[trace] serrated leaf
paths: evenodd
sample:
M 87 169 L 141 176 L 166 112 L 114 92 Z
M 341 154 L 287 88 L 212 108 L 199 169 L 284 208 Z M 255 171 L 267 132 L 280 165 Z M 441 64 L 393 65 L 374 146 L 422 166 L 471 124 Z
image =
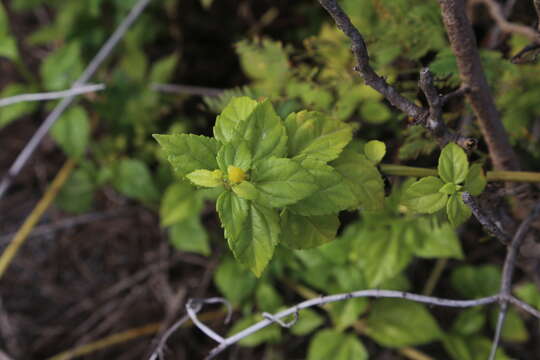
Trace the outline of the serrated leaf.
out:
M 308 217 L 295 214 L 288 211 L 284 211 L 281 216 L 281 225 L 282 233 L 280 239 L 281 243 L 292 249 L 306 249 L 316 247 L 334 240 L 340 224 L 338 217 L 335 215 L 316 216 Z
M 326 329 L 318 332 L 311 340 L 308 351 L 307 360 L 326 360 L 330 359 L 337 360 L 368 360 L 368 354 L 361 342 L 360 342 L 356 336 L 342 333 L 335 330 Z
M 301 166 L 314 176 L 318 189 L 312 194 L 294 204 L 290 205 L 288 209 L 297 214 L 307 216 L 314 216 L 334 214 L 346 209 L 351 208 L 357 203 L 355 195 L 340 173 L 330 166 L 318 161 L 307 159 L 301 163 Z
M 267 100 L 257 105 L 246 120 L 239 122 L 234 130 L 234 142 L 242 139 L 246 141 L 252 155 L 252 161 L 254 164 L 261 160 L 272 156 L 279 157 L 285 156 L 287 151 L 287 137 L 285 128 L 281 119 L 277 114 L 269 101 Z
M 193 171 L 201 169 L 214 170 L 218 167 L 216 159 L 219 145 L 215 139 L 197 135 L 187 134 L 159 135 L 155 133 L 154 137 L 162 147 L 166 154 L 168 159 L 176 173 L 180 176 L 185 176 Z
M 219 116 L 218 114 L 213 130 L 215 138 L 224 143 L 231 142 L 236 136 L 235 129 L 239 123 L 246 120 L 259 105 L 258 102 L 248 97 L 241 97 L 233 98 L 223 110 Z
M 483 170 L 482 165 L 477 163 L 470 166 L 464 185 L 465 191 L 469 192 L 471 195 L 476 196 L 480 194 L 484 191 L 487 181 Z
M 81 44 L 77 42 L 72 41 L 48 55 L 41 64 L 40 72 L 42 77 L 45 88 L 52 91 L 57 90 L 63 90 L 70 87 L 81 74 L 83 70 L 83 66 L 81 54 Z
M 414 302 L 398 299 L 382 299 L 374 302 L 373 306 L 367 320 L 367 334 L 382 346 L 391 347 L 401 347 L 419 345 L 429 343 L 441 339 L 443 334 L 437 323 L 431 314 L 426 310 L 424 306 Z
M 169 242 L 177 249 L 183 251 L 196 253 L 207 256 L 210 254 L 210 247 L 208 241 L 208 235 L 205 229 L 202 225 L 198 216 L 191 216 L 191 217 L 176 223 L 169 228 Z
M 285 121 L 288 139 L 288 151 L 289 157 L 299 160 L 310 158 L 326 162 L 336 159 L 345 147 L 352 139 L 352 127 L 349 125 L 331 118 L 319 112 L 314 112 L 302 111 L 302 112 L 290 114 Z
M 444 194 L 438 191 L 445 185 L 438 177 L 428 176 L 430 177 L 425 177 L 407 187 L 402 197 L 402 202 L 413 211 L 423 213 L 433 213 L 443 208 L 447 204 L 448 195 Z
M 466 221 L 470 217 L 472 213 L 470 208 L 464 203 L 460 193 L 453 193 L 449 198 L 447 204 L 447 214 L 451 224 L 456 227 L 460 225 Z
M 202 203 L 200 199 L 197 195 L 196 189 L 191 185 L 185 182 L 180 182 L 170 185 L 166 190 L 161 202 L 160 213 L 161 226 L 169 226 L 179 222 L 183 222 L 194 214 L 198 213 L 201 209 Z
M 382 208 L 384 204 L 384 183 L 377 169 L 366 157 L 351 150 L 345 149 L 337 159 L 330 164 L 341 174 L 345 182 L 349 187 L 355 196 L 356 204 L 360 204 L 365 210 L 377 210 Z
M 372 163 L 377 164 L 381 162 L 386 153 L 386 147 L 385 143 L 382 142 L 377 140 L 372 140 L 370 141 L 364 145 L 364 153 L 366 156 Z
M 275 210 L 266 207 L 256 203 L 241 199 L 231 192 L 224 192 L 218 199 L 217 207 L 221 221 L 225 229 L 225 234 L 228 240 L 229 246 L 238 261 L 248 266 L 256 276 L 260 276 L 262 272 L 272 257 L 275 247 L 279 240 L 280 227 L 279 224 L 279 217 Z
M 234 306 L 238 306 L 254 292 L 257 282 L 256 278 L 242 266 L 235 261 L 230 257 L 226 257 L 218 266 L 214 274 L 214 282 L 221 293 Z
M 313 176 L 298 163 L 290 159 L 270 157 L 259 162 L 252 171 L 251 181 L 259 192 L 258 201 L 266 206 L 273 207 L 281 207 L 292 204 L 310 195 L 316 191 L 318 187 Z
M 478 267 L 470 266 L 460 266 L 453 271 L 451 275 L 451 281 L 453 288 L 457 290 L 464 298 L 478 298 L 490 296 L 498 293 L 500 285 L 501 273 L 500 269 L 492 265 L 487 265 Z
M 60 146 L 65 153 L 71 157 L 76 158 L 81 158 L 84 154 L 90 138 L 90 123 L 86 112 L 82 107 L 76 106 L 68 109 L 56 122 L 51 129 L 51 134 L 54 139 Z
M 190 180 L 194 184 L 198 186 L 213 188 L 224 185 L 224 176 L 222 170 L 213 170 L 213 171 L 201 169 L 202 170 L 196 170 L 186 175 L 186 178 Z
M 221 170 L 225 172 L 227 171 L 229 166 L 235 166 L 245 171 L 251 170 L 252 158 L 250 149 L 245 141 L 236 141 L 233 143 L 227 143 L 222 146 L 219 150 L 217 156 L 217 162 Z
M 466 178 L 468 171 L 468 163 L 467 156 L 462 148 L 454 143 L 448 143 L 443 149 L 439 158 L 438 171 L 440 178 L 447 183 L 454 182 L 452 183 L 458 184 L 462 183 Z
M 122 159 L 115 170 L 115 175 L 113 179 L 113 184 L 117 191 L 118 191 L 126 196 L 148 203 L 155 202 L 159 200 L 159 192 L 153 181 L 151 174 L 146 164 L 140 160 L 132 159 Z

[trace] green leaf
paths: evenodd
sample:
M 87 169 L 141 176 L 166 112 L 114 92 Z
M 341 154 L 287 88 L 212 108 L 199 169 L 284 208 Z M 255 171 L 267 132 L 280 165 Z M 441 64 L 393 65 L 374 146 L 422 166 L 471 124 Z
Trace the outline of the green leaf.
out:
M 453 183 L 447 183 L 438 191 L 444 194 L 449 195 L 455 194 L 458 190 L 458 186 L 460 186 Z
M 326 329 L 318 332 L 311 340 L 308 351 L 307 360 L 326 360 L 330 359 L 337 360 L 368 360 L 368 354 L 364 347 L 355 335 L 348 335 L 334 330 Z
M 281 225 L 282 233 L 280 239 L 281 243 L 292 249 L 306 249 L 316 247 L 334 240 L 340 224 L 338 217 L 335 215 L 315 216 L 311 217 L 303 216 L 292 213 L 289 211 L 284 211 L 281 215 Z
M 454 193 L 449 197 L 447 204 L 447 214 L 451 224 L 456 227 L 460 225 L 466 221 L 471 215 L 471 210 L 463 201 L 461 195 L 463 193 Z
M 221 186 L 224 184 L 224 176 L 222 170 L 215 170 L 211 171 L 202 169 L 203 170 L 196 170 L 186 175 L 186 178 L 190 180 L 194 184 L 198 186 L 207 187 L 211 188 Z
M 356 204 L 360 204 L 365 210 L 377 210 L 382 208 L 384 204 L 384 183 L 377 169 L 366 157 L 351 150 L 345 149 L 337 159 L 330 164 L 335 168 L 337 172 L 341 174 L 345 182 L 349 187 L 355 196 Z
M 381 162 L 386 153 L 386 147 L 385 143 L 382 142 L 377 140 L 372 140 L 370 141 L 364 145 L 364 153 L 366 156 L 372 163 L 377 164 Z
M 452 331 L 460 334 L 464 336 L 472 335 L 478 332 L 482 329 L 486 322 L 486 314 L 484 308 L 470 308 L 468 309 L 462 310 L 455 321 L 452 326 Z
M 166 190 L 161 202 L 160 212 L 161 226 L 169 226 L 179 222 L 183 222 L 185 221 L 194 214 L 198 214 L 202 206 L 202 201 L 197 195 L 196 189 L 191 185 L 185 182 L 180 182 L 170 185 Z
M 79 106 L 68 108 L 51 129 L 51 134 L 54 139 L 60 146 L 65 153 L 74 158 L 81 158 L 84 154 L 90 138 L 90 123 L 85 110 Z
M 439 175 L 444 182 L 448 183 L 452 182 L 456 184 L 462 183 L 466 178 L 468 171 L 468 163 L 467 156 L 462 148 L 454 143 L 448 143 L 443 149 L 439 158 L 438 169 Z
M 170 80 L 171 77 L 178 62 L 178 54 L 172 54 L 156 61 L 152 67 L 149 77 L 149 81 L 155 83 L 164 83 Z
M 16 39 L 12 36 L 5 34 L 0 33 L 0 57 L 4 57 L 12 61 L 17 61 L 19 57 L 19 52 L 17 46 Z
M 452 286 L 465 298 L 478 298 L 490 296 L 497 294 L 499 291 L 501 274 L 499 269 L 492 265 L 486 265 L 477 267 L 471 266 L 461 266 L 457 268 L 452 272 L 451 279 Z
M 258 162 L 253 170 L 251 180 L 254 185 L 259 192 L 259 196 L 257 200 L 266 206 L 273 207 L 281 207 L 292 204 L 310 195 L 316 191 L 318 187 L 313 176 L 298 163 L 289 159 L 272 157 Z
M 219 290 L 228 301 L 230 301 L 233 306 L 238 306 L 254 292 L 257 282 L 256 278 L 244 268 L 230 257 L 226 257 L 219 265 L 214 275 L 214 282 Z
M 238 97 L 232 99 L 217 118 L 213 130 L 215 138 L 224 143 L 231 142 L 237 135 L 235 131 L 236 128 L 239 123 L 246 120 L 259 105 L 258 102 L 248 97 Z
M 291 329 L 291 333 L 297 336 L 302 336 L 308 334 L 320 326 L 324 323 L 324 318 L 315 311 L 308 308 L 307 309 L 303 309 L 299 312 L 299 316 L 298 320 L 295 325 Z
M 518 313 L 514 308 L 509 308 L 506 315 L 501 334 L 501 339 L 508 342 L 521 343 L 525 342 L 529 340 L 529 334 L 523 320 Z M 493 308 L 491 315 L 491 324 L 493 329 L 495 329 L 497 322 L 499 310 L 498 308 Z
M 443 344 L 446 350 L 450 355 L 453 360 L 484 360 L 488 358 L 491 350 L 491 340 L 481 336 L 463 336 L 452 334 L 450 335 L 446 335 L 443 340 Z M 511 360 L 500 347 L 496 353 L 495 360 Z
M 193 171 L 201 169 L 213 170 L 218 168 L 216 160 L 219 145 L 216 140 L 208 137 L 188 134 L 159 135 L 155 134 L 154 136 L 165 152 L 169 161 L 172 165 L 176 173 L 180 176 L 185 176 Z
M 278 311 L 281 306 L 283 306 L 283 301 L 277 290 L 267 282 L 263 282 L 257 287 L 256 294 L 257 305 L 259 310 L 261 311 L 273 313 Z
M 349 125 L 331 118 L 318 112 L 314 112 L 302 111 L 302 112 L 290 114 L 285 121 L 288 139 L 288 151 L 289 157 L 299 160 L 310 158 L 326 162 L 336 159 L 345 147 L 352 139 L 352 127 Z
M 522 300 L 526 302 L 532 306 L 540 309 L 540 292 L 537 287 L 534 283 L 529 282 L 518 286 L 514 291 L 517 296 Z
M 87 212 L 91 210 L 93 204 L 96 187 L 91 175 L 86 168 L 77 168 L 70 176 L 61 189 L 56 199 L 56 204 L 64 211 L 71 213 L 78 214 Z
M 238 184 L 232 186 L 232 191 L 241 198 L 247 200 L 252 200 L 257 201 L 257 200 L 259 196 L 259 192 L 257 189 L 251 182 L 247 181 L 243 181 Z
M 239 122 L 234 131 L 236 135 L 233 142 L 242 139 L 246 141 L 252 155 L 254 164 L 261 160 L 272 156 L 279 157 L 285 156 L 287 151 L 287 138 L 285 128 L 281 119 L 276 113 L 270 102 L 267 100 L 258 104 L 246 120 Z
M 81 74 L 83 70 L 83 65 L 81 55 L 81 45 L 77 42 L 69 42 L 69 43 L 49 54 L 41 64 L 40 72 L 42 77 L 45 88 L 52 91 L 57 90 L 64 90 L 70 88 L 72 84 Z
M 443 337 L 443 344 L 445 349 L 450 355 L 453 360 L 474 360 L 474 356 L 471 354 L 471 350 L 468 345 L 465 337 L 460 336 L 452 334 L 448 334 Z
M 487 181 L 481 164 L 476 163 L 470 166 L 467 176 L 465 180 L 465 191 L 469 192 L 471 195 L 476 196 L 480 194 L 484 191 Z
M 431 176 L 423 178 L 406 188 L 402 198 L 402 202 L 413 211 L 423 213 L 433 213 L 443 208 L 447 204 L 448 195 L 444 194 L 438 191 L 445 185 L 439 178 Z
M 281 328 L 277 324 L 273 324 L 256 332 L 251 335 L 244 338 L 238 342 L 239 345 L 247 347 L 254 347 L 260 345 L 264 343 L 277 343 L 281 338 Z M 237 333 L 262 320 L 263 320 L 262 316 L 257 314 L 258 315 L 252 315 L 245 317 L 239 321 L 237 321 L 233 327 L 229 332 L 228 335 L 231 336 Z
M 419 218 L 416 223 L 420 231 L 419 237 L 423 239 L 420 246 L 414 247 L 415 255 L 426 258 L 448 258 L 463 259 L 463 253 L 459 239 L 451 225 L 445 222 L 445 223 L 438 225 L 432 225 L 428 219 Z
M 334 168 L 319 161 L 307 159 L 301 162 L 301 166 L 314 176 L 318 189 L 312 194 L 294 204 L 288 207 L 291 211 L 300 215 L 309 216 L 317 216 L 322 215 L 335 214 L 342 210 L 352 208 L 356 203 L 355 195 L 348 184 L 340 174 Z
M 194 213 L 197 215 L 186 219 L 171 226 L 169 230 L 169 240 L 176 249 L 183 251 L 196 253 L 207 256 L 210 255 L 210 247 L 208 241 L 208 235 L 201 223 L 197 213 Z
M 367 299 L 349 299 L 349 300 L 331 304 L 329 313 L 333 323 L 336 330 L 341 331 L 346 329 L 356 323 L 358 319 L 368 308 L 369 304 Z
M 374 124 L 381 124 L 385 122 L 391 118 L 391 113 L 387 106 L 378 101 L 366 101 L 361 105 L 360 114 L 363 120 L 369 123 Z
M 157 202 L 159 199 L 159 193 L 154 183 L 150 172 L 145 163 L 139 160 L 133 159 L 124 159 L 120 161 L 115 170 L 115 175 L 113 179 L 113 184 L 117 191 L 128 197 L 133 198 L 148 203 Z
M 217 162 L 221 170 L 225 172 L 227 171 L 229 166 L 233 165 L 245 171 L 251 170 L 252 158 L 251 151 L 250 151 L 246 141 L 236 141 L 232 143 L 227 143 L 222 146 L 219 151 L 217 155 Z
M 231 192 L 224 192 L 218 199 L 217 207 L 221 221 L 225 229 L 225 235 L 228 240 L 229 246 L 238 261 L 248 266 L 258 278 L 272 257 L 274 249 L 278 242 L 280 229 L 279 222 L 279 217 L 275 210 L 263 206 L 259 204 L 241 199 Z
M 443 334 L 433 316 L 426 310 L 424 306 L 414 302 L 398 299 L 382 299 L 374 302 L 372 309 L 367 320 L 367 334 L 382 346 L 391 347 L 404 347 L 425 344 L 441 339 Z

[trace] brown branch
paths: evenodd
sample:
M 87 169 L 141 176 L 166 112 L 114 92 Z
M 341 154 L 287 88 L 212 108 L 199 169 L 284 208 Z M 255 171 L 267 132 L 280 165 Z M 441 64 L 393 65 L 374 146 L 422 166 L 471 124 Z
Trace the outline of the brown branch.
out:
M 496 108 L 483 70 L 472 27 L 466 15 L 464 0 L 439 0 L 441 7 L 443 20 L 449 37 L 450 43 L 456 56 L 460 74 L 463 85 L 471 90 L 466 96 L 472 107 L 477 118 L 488 147 L 494 167 L 499 170 L 519 170 L 519 164 L 516 156 L 510 144 L 509 139 Z
M 496 237 L 500 242 L 506 246 L 510 244 L 510 239 L 508 235 L 504 233 L 502 229 L 498 226 L 496 221 L 488 214 L 482 210 L 480 206 L 474 197 L 468 192 L 463 192 L 462 198 L 465 204 L 469 206 L 473 214 L 486 231 Z

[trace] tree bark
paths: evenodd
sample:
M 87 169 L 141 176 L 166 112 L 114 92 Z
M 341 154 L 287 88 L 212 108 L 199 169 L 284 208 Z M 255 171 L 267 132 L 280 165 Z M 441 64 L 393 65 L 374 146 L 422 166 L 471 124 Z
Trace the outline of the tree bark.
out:
M 466 96 L 473 109 L 488 147 L 489 152 L 494 168 L 498 170 L 519 170 L 519 162 L 510 144 L 508 135 L 502 123 L 500 115 L 497 110 L 484 73 L 474 33 L 466 14 L 464 0 L 439 0 L 444 24 L 446 28 L 451 46 L 456 57 L 463 86 L 470 88 L 470 92 Z

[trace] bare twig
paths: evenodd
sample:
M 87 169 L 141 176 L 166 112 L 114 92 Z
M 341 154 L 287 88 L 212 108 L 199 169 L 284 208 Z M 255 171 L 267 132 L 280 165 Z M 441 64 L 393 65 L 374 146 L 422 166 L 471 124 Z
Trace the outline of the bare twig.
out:
M 298 312 L 294 312 L 294 317 L 291 321 L 287 322 L 285 322 L 275 317 L 272 314 L 265 312 L 263 314 L 262 312 L 263 319 L 264 318 L 276 323 L 285 328 L 289 328 L 293 326 L 297 323 L 299 317 Z
M 186 306 L 186 310 L 188 315 L 192 321 L 201 331 L 214 340 L 219 343 L 223 343 L 224 339 L 223 337 L 216 333 L 204 324 L 197 318 L 196 314 L 202 309 L 203 305 L 208 304 L 222 303 L 222 304 L 226 305 L 228 312 L 225 323 L 229 322 L 232 315 L 232 308 L 229 302 L 222 298 L 211 298 L 207 299 L 191 299 L 187 302 Z
M 481 209 L 478 203 L 474 197 L 468 192 L 463 192 L 462 198 L 465 204 L 468 205 L 474 215 L 479 222 L 487 231 L 498 239 L 502 244 L 506 245 L 510 245 L 510 237 L 500 228 L 495 220 Z
M 439 0 L 443 19 L 457 62 L 463 86 L 472 89 L 466 96 L 474 111 L 487 144 L 494 166 L 498 170 L 519 170 L 519 164 L 497 110 L 484 73 L 472 27 L 467 17 L 463 0 Z
M 321 306 L 330 303 L 356 298 L 370 297 L 377 298 L 395 298 L 404 299 L 437 306 L 458 307 L 462 308 L 471 307 L 489 304 L 497 302 L 499 299 L 498 295 L 472 300 L 459 300 L 447 299 L 425 296 L 406 292 L 386 290 L 363 290 L 354 292 L 333 295 L 307 300 L 285 310 L 273 315 L 271 319 L 265 319 L 225 339 L 216 347 L 208 355 L 207 359 L 212 359 L 230 346 L 244 338 L 272 324 L 277 320 L 294 314 L 303 309 L 316 306 Z
M 23 94 L 1 99 L 0 100 L 0 107 L 2 107 L 22 102 L 44 101 L 58 99 L 66 97 L 73 97 L 81 94 L 100 91 L 106 88 L 104 84 L 90 84 L 77 87 L 73 87 L 70 89 L 61 91 L 40 93 L 27 94 Z
M 206 96 L 215 97 L 221 95 L 226 89 L 221 89 L 205 87 L 185 85 L 171 84 L 167 84 L 153 83 L 150 88 L 155 91 L 167 93 L 185 94 L 192 95 Z
M 163 352 L 167 341 L 170 336 L 175 332 L 188 320 L 190 316 L 186 315 L 172 325 L 164 334 L 161 338 L 158 344 L 152 354 L 150 355 L 149 360 L 163 359 Z
M 43 139 L 50 128 L 75 99 L 74 95 L 62 98 L 62 100 L 47 117 L 21 152 L 0 183 L 0 200 L 10 186 L 13 178 L 17 176 Z M 128 29 L 144 10 L 151 0 L 139 0 L 131 10 L 130 12 L 92 60 L 81 76 L 74 82 L 72 88 L 76 88 L 86 84 L 120 41 Z
M 503 269 L 500 293 L 500 307 L 496 329 L 489 360 L 494 360 L 498 346 L 508 307 L 508 303 L 511 296 L 512 279 L 518 253 L 520 248 L 532 222 L 540 215 L 540 203 L 538 203 L 530 214 L 520 225 L 508 249 Z

